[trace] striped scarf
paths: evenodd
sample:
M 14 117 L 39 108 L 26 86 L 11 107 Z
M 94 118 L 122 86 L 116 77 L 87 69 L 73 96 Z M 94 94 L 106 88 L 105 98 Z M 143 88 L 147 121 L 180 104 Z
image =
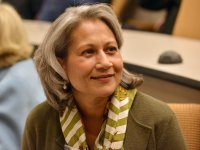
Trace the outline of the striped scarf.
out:
M 95 142 L 95 145 L 94 150 L 106 150 L 111 149 L 120 150 L 124 150 L 123 145 L 127 124 L 127 122 L 128 114 L 136 93 L 136 89 L 128 90 L 124 89 L 123 87 L 119 86 L 115 91 L 113 97 L 112 95 L 111 101 L 109 106 L 108 115 L 107 119 L 104 122 L 101 128 L 101 130 Z M 66 108 L 62 116 L 60 116 L 60 120 L 63 134 L 67 145 L 65 145 L 65 149 L 78 150 L 89 150 L 88 146 L 86 142 L 86 136 L 84 131 L 84 127 L 81 120 L 80 115 L 77 108 L 76 107 L 71 109 L 67 107 Z

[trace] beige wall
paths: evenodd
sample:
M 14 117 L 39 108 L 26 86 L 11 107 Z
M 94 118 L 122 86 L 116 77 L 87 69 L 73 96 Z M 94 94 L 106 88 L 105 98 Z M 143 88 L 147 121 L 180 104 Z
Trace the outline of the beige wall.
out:
M 182 36 L 187 37 L 200 39 L 200 0 L 182 0 L 179 12 L 177 18 L 174 28 L 173 33 L 173 35 L 178 36 Z

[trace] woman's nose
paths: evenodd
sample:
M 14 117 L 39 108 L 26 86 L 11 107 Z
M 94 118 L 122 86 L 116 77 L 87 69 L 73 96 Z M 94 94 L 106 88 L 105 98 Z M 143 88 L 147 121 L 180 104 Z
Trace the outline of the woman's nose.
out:
M 107 69 L 111 67 L 112 67 L 113 64 L 111 62 L 109 58 L 109 56 L 106 56 L 108 55 L 104 52 L 99 54 L 98 53 L 97 59 L 96 68 L 99 69 Z

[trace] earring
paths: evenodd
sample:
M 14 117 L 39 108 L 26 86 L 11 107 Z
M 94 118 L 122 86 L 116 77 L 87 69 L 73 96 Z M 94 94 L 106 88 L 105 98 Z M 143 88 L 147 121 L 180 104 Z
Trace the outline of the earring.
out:
M 68 83 L 64 82 L 63 87 L 64 90 L 68 89 L 67 88 L 67 84 Z

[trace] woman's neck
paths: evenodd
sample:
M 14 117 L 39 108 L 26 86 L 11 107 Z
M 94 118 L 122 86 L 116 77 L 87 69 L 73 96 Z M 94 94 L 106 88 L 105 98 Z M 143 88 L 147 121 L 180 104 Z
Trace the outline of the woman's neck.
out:
M 109 97 L 103 98 L 92 98 L 94 99 L 87 97 L 88 98 L 80 97 L 76 97 L 75 95 L 75 100 L 80 113 L 82 117 L 82 119 L 87 119 L 85 120 L 92 119 L 98 119 L 96 118 L 101 119 L 104 115 L 105 109 L 107 104 L 109 100 Z
M 94 148 L 95 141 L 98 135 L 101 130 L 102 125 L 104 120 L 105 113 L 107 110 L 109 100 L 109 96 L 108 98 L 94 98 L 96 99 L 83 98 L 83 96 L 80 100 L 79 97 L 75 97 L 78 109 L 81 115 L 82 120 L 84 127 L 86 136 L 86 140 L 89 147 L 92 149 Z

